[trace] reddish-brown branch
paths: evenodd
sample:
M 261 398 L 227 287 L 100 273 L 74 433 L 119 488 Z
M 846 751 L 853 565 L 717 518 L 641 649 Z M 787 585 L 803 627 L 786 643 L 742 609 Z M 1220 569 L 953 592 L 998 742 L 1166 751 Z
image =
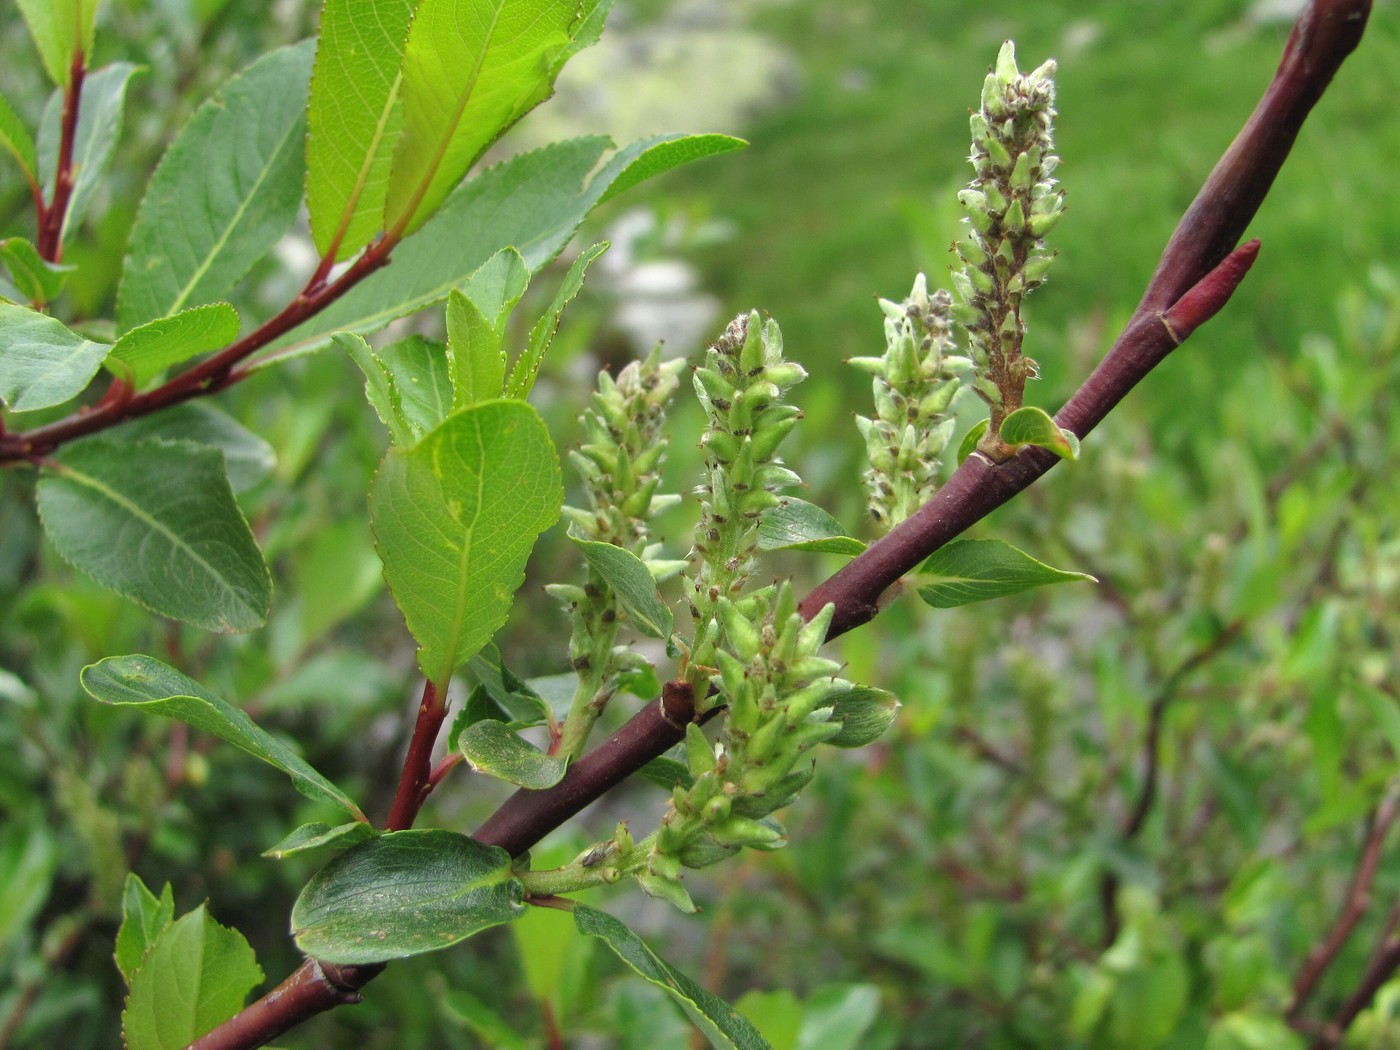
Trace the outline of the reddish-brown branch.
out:
M 448 709 L 444 689 L 443 696 L 431 681 L 425 683 L 416 718 L 413 732 L 405 758 L 398 786 L 386 824 L 387 831 L 402 831 L 411 827 L 432 786 L 432 752 Z
M 41 258 L 51 263 L 60 263 L 62 254 L 62 236 L 75 179 L 73 158 L 80 107 L 81 93 L 86 71 L 84 53 L 79 49 L 74 52 L 70 68 L 70 80 L 64 94 L 59 147 L 52 198 L 46 206 L 39 197 L 38 234 L 36 248 Z
M 1400 938 L 1396 932 L 1400 925 L 1400 903 L 1393 905 L 1358 987 L 1310 1045 L 1309 1050 L 1333 1050 L 1340 1045 L 1350 1025 L 1359 1013 L 1369 1005 L 1380 988 L 1389 981 L 1400 967 Z
M 1309 953 L 1294 983 L 1292 998 L 1284 1016 L 1292 1025 L 1297 1023 L 1303 1010 L 1321 979 L 1332 964 L 1371 905 L 1371 891 L 1379 866 L 1384 841 L 1400 810 L 1400 795 L 1389 793 L 1384 797 L 1371 816 L 1368 829 L 1339 915 L 1325 936 Z

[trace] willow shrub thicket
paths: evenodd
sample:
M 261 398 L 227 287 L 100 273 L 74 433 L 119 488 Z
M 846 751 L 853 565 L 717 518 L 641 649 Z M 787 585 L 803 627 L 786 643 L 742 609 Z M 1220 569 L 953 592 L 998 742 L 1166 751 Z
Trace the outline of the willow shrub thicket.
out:
M 872 746 L 898 722 L 898 699 L 822 653 L 824 641 L 877 611 L 779 575 L 818 557 L 853 560 L 846 580 L 917 529 L 948 475 L 1075 462 L 1096 417 L 1028 405 L 1023 298 L 1046 281 L 1066 196 L 1056 180 L 1054 62 L 1024 73 L 1003 44 L 970 117 L 972 167 L 948 291 L 919 273 L 903 301 L 882 300 L 885 351 L 850 363 L 871 377 L 873 401 L 856 412 L 869 523 L 850 529 L 813 501 L 781 447 L 800 422 L 802 366 L 773 317 L 741 312 L 693 361 L 660 352 L 600 374 L 562 457 L 536 384 L 605 243 L 574 238 L 595 208 L 654 176 L 744 145 L 718 133 L 563 141 L 483 167 L 484 152 L 550 94 L 566 62 L 601 36 L 611 0 L 327 0 L 315 40 L 268 51 L 192 110 L 153 169 L 119 259 L 102 226 L 120 188 L 124 107 L 139 66 L 94 63 L 97 1 L 18 4 L 54 93 L 36 126 L 0 97 L 0 139 L 32 202 L 33 228 L 0 241 L 0 433 L 5 741 L 16 759 L 1 776 L 0 954 L 14 978 L 0 995 L 0 1044 L 115 1044 L 139 1049 L 260 1046 L 327 1008 L 368 998 L 331 1021 L 369 1045 L 553 1044 L 588 1029 L 620 1046 L 684 1043 L 674 1006 L 716 1047 L 1052 1045 L 1261 1047 L 1393 1041 L 1393 917 L 1370 959 L 1349 937 L 1378 878 L 1376 861 L 1399 800 L 1388 784 L 1400 741 L 1394 677 L 1395 527 L 1376 508 L 1396 442 L 1374 383 L 1395 371 L 1396 287 L 1378 270 L 1372 296 L 1345 304 L 1345 343 L 1310 342 L 1284 377 L 1317 438 L 1267 476 L 1242 460 L 1244 509 L 1160 493 L 1152 531 L 1133 527 L 1134 440 L 1086 448 L 1088 509 L 1036 507 L 1033 532 L 1076 571 L 1058 569 L 994 537 L 931 541 L 907 587 L 940 611 L 1064 582 L 1114 613 L 1083 683 L 1051 676 L 1014 646 L 1012 619 L 950 620 L 952 637 L 935 641 L 904 611 L 886 644 L 899 663 L 884 679 L 916 690 L 936 653 L 940 687 L 975 688 L 977 667 L 1016 696 L 1013 732 L 978 727 L 966 696 L 915 717 L 914 741 L 944 718 L 960 747 L 882 748 L 865 777 L 819 775 L 836 752 Z M 811 983 L 803 955 L 848 957 L 847 984 L 746 996 L 738 1010 L 662 959 L 624 921 L 641 898 L 613 891 L 605 912 L 575 895 L 620 883 L 690 914 L 700 870 L 722 863 L 736 872 L 720 916 L 792 910 L 777 953 L 750 963 L 764 984 Z M 1164 354 L 1224 304 L 1258 251 L 1230 243 L 1146 322 Z M 1209 703 L 1167 722 L 1199 669 L 1231 660 L 1266 667 L 1256 684 L 1221 688 L 1251 721 L 1213 738 Z M 571 850 L 539 840 L 633 773 L 643 788 L 611 807 L 607 832 Z M 501 924 L 515 931 L 528 995 L 512 991 L 499 938 L 434 956 L 436 970 L 383 964 L 443 950 Z M 278 253 L 305 208 L 315 256 L 303 285 L 289 288 Z M 75 307 L 86 270 L 120 269 L 113 318 Z M 792 820 L 817 843 L 792 865 L 738 858 L 785 848 Z M 601 944 L 646 982 L 627 992 L 600 985 Z M 667 417 L 679 397 L 698 398 L 703 431 L 679 437 Z M 666 469 L 672 444 L 699 442 L 696 477 Z M 866 879 L 878 892 L 822 907 L 842 878 Z M 536 540 L 553 528 L 566 536 L 543 561 L 522 593 Z M 1153 553 L 1155 533 L 1206 535 L 1195 559 L 1173 543 Z M 470 836 L 461 794 L 497 800 Z M 419 699 L 406 734 L 392 713 L 409 679 Z M 1335 961 L 1335 1002 L 1310 1012 L 1309 998 Z M 1342 919 L 1332 925 L 1308 879 L 1336 901 L 1350 872 Z M 519 593 L 539 627 L 507 627 Z M 1094 722 L 1071 699 L 1078 687 L 1100 697 Z M 272 966 L 293 976 L 251 1005 Z M 1278 716 L 1292 695 L 1306 695 L 1305 715 Z M 414 827 L 430 795 L 439 828 Z M 1364 823 L 1361 862 L 1343 832 Z M 678 543 L 672 507 L 694 510 Z M 383 579 L 398 614 L 372 602 Z M 766 863 L 787 881 L 754 886 Z M 411 637 L 416 671 L 396 658 Z

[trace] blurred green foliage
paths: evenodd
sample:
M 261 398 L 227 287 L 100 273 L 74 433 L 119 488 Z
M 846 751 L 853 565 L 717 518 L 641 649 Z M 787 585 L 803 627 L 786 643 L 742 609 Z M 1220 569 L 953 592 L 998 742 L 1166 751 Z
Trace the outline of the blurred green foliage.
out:
M 742 1005 L 779 1047 L 1288 1047 L 1307 1043 L 1282 1023 L 1294 979 L 1339 912 L 1371 814 L 1391 795 L 1400 749 L 1400 537 L 1391 479 L 1400 471 L 1400 433 L 1390 405 L 1400 377 L 1400 217 L 1390 175 L 1400 148 L 1400 11 L 1379 3 L 1361 47 L 1315 112 L 1251 232 L 1265 241 L 1260 262 L 1229 307 L 1151 377 L 1068 464 L 980 528 L 1101 581 L 935 614 L 906 599 L 839 645 L 852 677 L 894 690 L 906 703 L 895 732 L 871 755 L 829 756 L 790 823 L 790 848 L 688 883 L 705 915 L 682 919 L 634 896 L 613 902 L 683 970 Z M 862 535 L 854 412 L 868 410 L 868 383 L 839 360 L 879 350 L 878 294 L 897 298 L 920 266 L 939 284 L 957 219 L 953 191 L 967 180 L 966 112 L 1001 39 L 1014 36 L 1024 65 L 1059 58 L 1059 144 L 1070 211 L 1051 239 L 1063 257 L 1029 306 L 1029 350 L 1044 367 L 1027 400 L 1054 409 L 1094 363 L 1131 310 L 1176 219 L 1269 80 L 1288 26 L 1228 0 L 1184 4 L 1008 2 L 987 13 L 950 0 L 699 4 L 642 0 L 615 13 L 610 37 L 651 43 L 631 92 L 674 96 L 672 127 L 746 134 L 749 151 L 672 177 L 642 200 L 657 221 L 631 248 L 637 262 L 688 259 L 725 316 L 758 305 L 781 319 L 790 353 L 811 371 L 795 453 L 817 501 Z M 266 631 L 221 639 L 157 623 L 72 571 L 40 540 L 23 474 L 0 475 L 0 915 L 0 1046 L 116 1047 L 121 982 L 110 955 L 122 876 L 129 867 L 245 932 L 270 976 L 293 968 L 286 910 L 316 861 L 258 859 L 292 825 L 328 815 L 231 749 L 91 703 L 77 685 L 81 666 L 113 652 L 156 652 L 302 742 L 311 761 L 361 799 L 391 794 L 415 682 L 413 651 L 383 590 L 366 523 L 364 493 L 386 440 L 348 360 L 326 353 L 257 374 L 218 400 L 277 450 L 276 470 L 242 497 L 279 588 Z M 559 916 L 545 912 L 468 947 L 391 966 L 359 1007 L 337 1011 L 281 1040 L 283 1047 L 542 1046 L 551 1030 L 614 1048 L 685 1046 L 689 1030 L 658 990 L 620 976 Z M 119 0 L 104 8 L 98 59 L 143 61 L 115 166 L 67 260 L 78 265 L 67 300 L 74 321 L 110 310 L 121 249 L 143 181 L 173 130 L 230 71 L 314 25 L 311 5 Z M 724 127 L 695 127 L 708 85 L 673 75 L 689 37 L 738 40 L 761 82 L 735 96 Z M 1328 1019 L 1359 982 L 1400 892 L 1400 870 L 1386 853 L 1365 915 L 1302 1016 Z M 630 294 L 622 278 L 566 324 L 557 357 L 631 354 L 617 319 Z M 563 619 L 540 597 L 501 643 L 527 674 L 562 670 Z M 642 790 L 613 799 L 541 849 L 563 861 L 617 820 L 656 802 Z M 281 261 L 250 275 L 239 303 L 255 313 L 295 292 L 304 260 L 289 243 Z M 1348 1046 L 1400 1046 L 1400 983 L 1390 982 L 1352 1028 Z M 433 824 L 469 828 L 501 797 L 494 787 L 457 784 L 433 799 Z M 550 426 L 569 441 L 589 369 L 548 372 Z M 0 69 L 0 88 L 32 122 L 46 97 L 38 64 L 16 59 Z M 587 74 L 560 82 L 577 131 L 632 121 L 617 99 L 590 113 Z M 8 172 L 0 176 L 0 226 L 26 230 L 26 193 Z M 693 476 L 690 417 L 677 414 L 672 477 Z M 825 556 L 775 561 L 770 570 L 812 579 L 840 562 Z M 1144 821 L 1132 828 L 1154 731 L 1159 772 Z M 537 579 L 560 578 L 564 543 L 537 552 Z M 0 21 L 3 54 L 28 55 L 18 18 Z M 682 548 L 690 520 L 677 512 L 665 531 Z M 640 206 L 632 198 L 602 216 L 605 227 Z

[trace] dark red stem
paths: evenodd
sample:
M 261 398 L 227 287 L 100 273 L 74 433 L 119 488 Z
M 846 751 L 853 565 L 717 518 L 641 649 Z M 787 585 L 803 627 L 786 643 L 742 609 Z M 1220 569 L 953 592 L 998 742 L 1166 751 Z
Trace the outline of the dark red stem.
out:
M 40 201 L 38 224 L 37 251 L 42 258 L 51 263 L 59 263 L 62 255 L 62 234 L 74 184 L 73 156 L 79 115 L 82 86 L 85 78 L 85 56 L 79 48 L 73 55 L 70 70 L 70 82 L 64 94 L 59 148 L 52 199 L 46 206 Z
M 387 831 L 401 831 L 410 828 L 431 789 L 432 751 L 447 713 L 446 693 L 444 688 L 441 695 L 433 682 L 426 682 L 423 690 L 412 735 L 394 800 L 386 824 Z

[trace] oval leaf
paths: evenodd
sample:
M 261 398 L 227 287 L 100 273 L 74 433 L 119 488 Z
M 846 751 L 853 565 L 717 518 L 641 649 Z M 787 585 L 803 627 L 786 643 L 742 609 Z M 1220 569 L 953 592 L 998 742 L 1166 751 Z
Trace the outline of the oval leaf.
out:
M 322 11 L 319 38 L 308 103 L 307 170 L 307 200 L 314 243 L 323 256 L 332 253 L 339 261 L 360 250 L 381 228 L 390 161 L 403 124 L 399 95 L 401 63 L 415 0 L 328 0 Z
M 803 500 L 787 497 L 778 505 L 763 515 L 759 525 L 758 548 L 766 551 L 786 549 L 834 553 L 850 556 L 858 555 L 864 551 L 866 544 L 846 535 L 839 521 L 821 507 Z
M 713 1046 L 738 1050 L 771 1050 L 770 1045 L 753 1025 L 726 1002 L 704 989 L 656 955 L 641 939 L 619 920 L 599 910 L 578 903 L 573 910 L 574 922 L 581 933 L 602 939 L 622 960 L 644 979 L 671 994 Z
M 107 658 L 82 670 L 82 687 L 97 701 L 117 706 L 129 706 L 178 720 L 217 737 L 278 768 L 291 778 L 296 789 L 308 798 L 343 809 L 362 822 L 366 818 L 349 796 L 308 764 L 292 747 L 255 724 L 249 716 L 180 672 L 150 656 L 132 655 Z
M 297 945 L 314 958 L 340 964 L 360 964 L 410 956 L 446 948 L 480 931 L 513 920 L 524 912 L 522 884 L 511 875 L 511 859 L 506 851 L 446 830 L 421 830 L 386 834 L 346 850 L 321 869 L 301 892 L 290 916 Z
M 27 411 L 59 405 L 75 397 L 86 388 L 109 350 L 107 345 L 84 339 L 54 318 L 22 306 L 0 303 L 0 396 L 14 411 Z
M 267 54 L 233 79 L 199 109 L 163 156 L 139 208 L 119 291 L 117 317 L 122 330 L 221 298 L 282 238 L 294 221 L 302 197 L 305 92 L 312 59 L 312 43 L 308 41 Z
M 1081 580 L 1097 582 L 1095 578 L 1086 574 L 1056 569 L 1042 563 L 1016 548 L 1000 540 L 959 540 L 948 544 L 929 557 L 918 571 L 921 577 L 937 577 L 935 581 L 918 588 L 919 597 L 935 608 L 950 608 L 1009 595 L 1044 585 Z
M 1065 460 L 1077 460 L 1079 455 L 1079 442 L 1074 434 L 1057 426 L 1051 416 L 1042 409 L 1034 406 L 1025 406 L 1006 416 L 1001 425 L 1000 436 L 1005 443 L 1012 446 L 1031 446 L 1045 448 Z
M 419 647 L 419 664 L 428 679 L 444 687 L 454 671 L 479 651 L 505 621 L 536 537 L 558 519 L 563 498 L 558 455 L 541 418 L 528 404 L 498 400 L 475 405 L 452 416 L 411 449 L 389 451 L 374 480 L 370 496 L 372 524 L 389 587 Z
M 584 540 L 571 536 L 572 540 L 585 556 L 591 566 L 613 590 L 634 626 L 645 635 L 664 640 L 669 639 L 674 629 L 673 613 L 660 597 L 654 578 L 640 558 L 623 548 L 605 542 Z
M 343 848 L 374 837 L 376 830 L 366 822 L 353 821 L 334 826 L 321 822 L 313 822 L 299 826 L 274 846 L 264 851 L 261 856 L 277 859 L 281 859 L 298 854 L 329 846 Z
M 856 748 L 868 745 L 880 737 L 894 723 L 900 703 L 893 695 L 883 690 L 866 687 L 854 687 L 850 691 L 837 695 L 830 720 L 841 723 L 840 733 L 825 742 L 831 745 L 844 748 Z
M 567 766 L 567 759 L 547 755 L 520 737 L 503 722 L 493 719 L 484 719 L 468 725 L 457 738 L 457 746 L 474 770 L 528 789 L 541 790 L 552 787 L 563 779 Z
M 271 583 L 267 568 L 230 488 L 221 452 L 192 442 L 141 441 L 126 443 L 90 438 L 66 448 L 43 468 L 37 491 L 38 508 L 48 536 L 65 559 L 103 585 L 160 614 L 216 632 L 250 631 L 264 624 L 270 603 Z
M 133 328 L 118 339 L 102 364 L 112 374 L 126 378 L 137 390 L 148 384 L 168 368 L 201 354 L 216 350 L 232 342 L 238 335 L 239 319 L 233 307 L 226 303 L 215 303 L 189 309 Z

